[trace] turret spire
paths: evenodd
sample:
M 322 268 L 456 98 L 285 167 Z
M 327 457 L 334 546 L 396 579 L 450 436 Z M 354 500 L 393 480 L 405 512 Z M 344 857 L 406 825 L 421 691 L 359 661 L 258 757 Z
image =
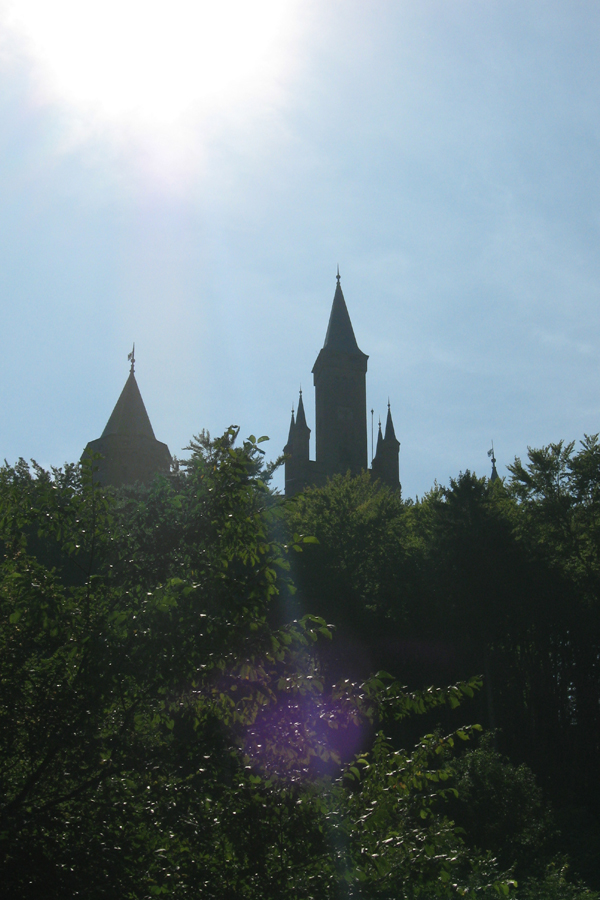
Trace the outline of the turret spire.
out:
M 499 476 L 496 467 L 496 459 L 494 453 L 493 439 L 491 448 L 488 452 L 488 457 L 492 458 L 491 459 L 492 465 L 492 470 L 490 478 L 490 482 L 496 482 L 494 481 L 499 480 Z
M 378 430 L 378 436 L 376 448 L 376 452 L 375 456 L 377 457 L 381 452 L 384 438 L 383 437 L 381 424 L 381 420 L 379 417 Z
M 391 408 L 389 398 L 388 401 L 388 407 L 386 423 L 385 434 L 385 440 L 389 442 L 391 440 L 396 441 L 396 437 L 392 417 L 391 412 Z
M 292 404 L 291 418 L 289 431 L 288 436 L 288 441 L 286 447 L 291 447 L 293 441 L 295 430 L 296 423 L 295 422 L 295 416 L 294 407 Z
M 303 401 L 302 393 L 302 389 L 300 388 L 298 405 L 296 419 L 296 425 L 300 428 L 309 430 L 307 425 Z

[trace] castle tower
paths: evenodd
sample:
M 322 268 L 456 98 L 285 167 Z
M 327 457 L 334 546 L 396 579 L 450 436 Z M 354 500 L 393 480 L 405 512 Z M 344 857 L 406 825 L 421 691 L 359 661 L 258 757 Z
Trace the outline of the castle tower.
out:
M 313 368 L 316 408 L 316 461 L 322 478 L 349 471 L 354 475 L 367 468 L 366 372 L 368 357 L 358 347 L 340 284 L 339 268 L 336 288 L 324 345 L 319 354 Z
M 310 485 L 321 486 L 334 475 L 350 473 L 356 475 L 368 468 L 366 389 L 367 356 L 358 347 L 341 287 L 338 267 L 336 288 L 324 344 L 313 367 L 316 408 L 316 460 L 309 460 L 310 430 L 307 425 L 301 391 L 296 415 L 292 412 L 288 441 L 285 447 L 285 493 L 289 498 Z M 373 461 L 373 475 L 395 490 L 400 490 L 398 453 L 400 445 L 396 438 L 389 404 L 384 436 L 380 424 L 376 455 Z
M 399 467 L 399 453 L 400 443 L 396 438 L 389 401 L 385 432 L 382 436 L 381 421 L 379 425 L 379 430 L 375 457 L 372 462 L 372 475 L 393 490 L 400 490 Z
M 168 474 L 171 463 L 171 456 L 167 445 L 156 439 L 134 375 L 134 352 L 129 355 L 131 366 L 128 379 L 100 438 L 90 442 L 85 449 L 83 456 L 93 453 L 100 453 L 102 458 L 94 463 L 96 470 L 93 477 L 103 485 L 121 486 L 138 482 L 149 484 L 157 474 Z

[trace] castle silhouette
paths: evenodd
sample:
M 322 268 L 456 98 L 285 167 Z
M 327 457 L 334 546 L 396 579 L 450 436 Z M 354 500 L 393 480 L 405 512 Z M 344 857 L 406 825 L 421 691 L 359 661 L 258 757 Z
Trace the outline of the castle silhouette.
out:
M 290 497 L 309 486 L 321 486 L 335 474 L 358 474 L 368 468 L 366 389 L 367 356 L 358 347 L 342 290 L 338 271 L 334 298 L 324 344 L 313 367 L 316 408 L 316 459 L 310 460 L 310 429 L 307 425 L 301 390 L 297 409 L 292 415 L 285 455 L 285 494 Z M 103 485 L 121 486 L 138 482 L 148 484 L 156 474 L 168 474 L 171 462 L 168 446 L 156 439 L 134 375 L 135 358 L 132 350 L 129 377 L 100 438 L 88 443 L 82 455 L 99 454 L 95 462 L 95 478 Z M 399 449 L 389 404 L 384 434 L 380 422 L 376 448 L 371 470 L 373 476 L 394 490 L 400 490 L 399 469 Z
M 321 486 L 334 475 L 349 472 L 355 475 L 368 468 L 368 454 L 366 388 L 367 356 L 358 347 L 342 290 L 338 270 L 336 288 L 324 344 L 312 369 L 315 391 L 316 433 L 316 460 L 309 460 L 310 429 L 307 425 L 301 390 L 296 414 L 292 413 L 288 440 L 284 449 L 285 459 L 285 494 L 290 497 L 311 485 Z M 399 444 L 395 434 L 389 403 L 384 435 L 379 422 L 377 443 L 371 471 L 374 476 L 394 490 L 400 490 L 399 469 Z

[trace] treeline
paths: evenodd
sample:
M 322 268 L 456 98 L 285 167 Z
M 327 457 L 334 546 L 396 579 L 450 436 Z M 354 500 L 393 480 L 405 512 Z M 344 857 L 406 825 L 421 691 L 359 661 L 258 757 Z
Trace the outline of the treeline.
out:
M 492 484 L 468 474 L 411 505 L 363 477 L 337 479 L 288 503 L 270 491 L 260 441 L 237 442 L 232 429 L 216 442 L 203 435 L 191 443 L 189 459 L 147 489 L 101 490 L 90 467 L 69 466 L 49 472 L 23 462 L 0 469 L 0 894 L 17 898 L 179 898 L 319 900 L 513 896 L 525 900 L 598 900 L 576 879 L 596 877 L 584 849 L 594 854 L 598 782 L 592 760 L 598 748 L 597 630 L 599 455 L 597 440 L 588 438 L 580 451 L 560 445 L 532 454 L 526 467 L 516 462 L 509 484 Z
M 483 691 L 462 713 L 493 732 L 495 745 L 516 763 L 528 763 L 556 810 L 565 843 L 576 868 L 600 888 L 600 443 L 592 435 L 576 451 L 574 443 L 560 443 L 529 452 L 527 461 L 515 460 L 507 480 L 492 482 L 466 471 L 445 487 L 437 486 L 418 502 L 407 502 L 370 482 L 369 477 L 336 477 L 324 489 L 307 491 L 290 503 L 289 527 L 313 534 L 320 540 L 294 561 L 299 594 L 297 609 L 309 608 L 336 625 L 337 639 L 323 661 L 334 677 L 351 670 L 356 677 L 382 667 L 413 689 L 432 682 L 446 684 L 477 673 L 483 676 Z

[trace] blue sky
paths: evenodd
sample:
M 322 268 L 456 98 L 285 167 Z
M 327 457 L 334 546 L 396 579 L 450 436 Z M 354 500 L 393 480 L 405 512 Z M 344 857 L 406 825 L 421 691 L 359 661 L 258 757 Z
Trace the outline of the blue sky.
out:
M 278 455 L 287 437 L 291 407 L 302 383 L 309 426 L 315 427 L 311 369 L 325 336 L 337 267 L 359 345 L 369 356 L 368 407 L 384 418 L 389 395 L 401 449 L 400 468 L 404 496 L 415 496 L 467 469 L 489 474 L 488 449 L 493 438 L 500 470 L 530 447 L 599 431 L 600 147 L 600 6 L 592 2 L 460 0 L 256 3 L 260 32 L 202 19 L 203 3 L 85 4 L 104 21 L 77 19 L 68 0 L 52 4 L 59 25 L 78 55 L 61 70 L 66 51 L 45 37 L 34 0 L 0 4 L 0 454 L 12 463 L 20 456 L 55 466 L 78 458 L 87 441 L 100 436 L 128 374 L 127 354 L 136 343 L 136 376 L 156 434 L 176 455 L 202 427 L 217 435 L 234 422 L 243 434 L 268 434 L 270 456 Z M 120 28 L 119 10 L 125 7 L 134 23 L 147 16 L 149 30 Z M 168 31 L 169 11 L 177 10 L 177 29 Z M 197 71 L 195 55 L 210 61 L 208 69 Z M 232 17 L 243 8 L 223 0 Z

